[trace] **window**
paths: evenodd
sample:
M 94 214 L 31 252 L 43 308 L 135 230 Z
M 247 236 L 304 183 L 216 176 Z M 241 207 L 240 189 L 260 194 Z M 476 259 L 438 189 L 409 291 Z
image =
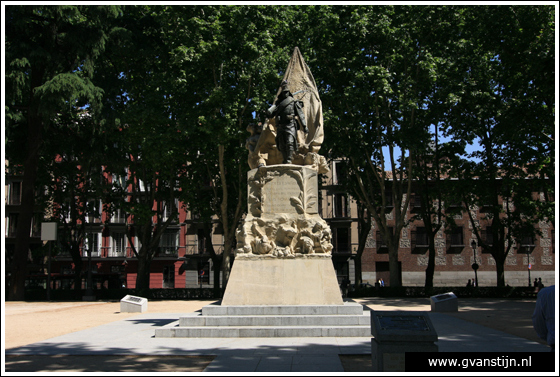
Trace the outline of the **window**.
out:
M 411 211 L 415 212 L 420 210 L 421 208 L 422 198 L 420 193 L 415 193 L 411 195 Z
M 72 218 L 71 214 L 72 212 L 71 208 L 72 204 L 71 204 L 70 200 L 66 200 L 62 203 L 61 208 L 61 216 L 63 221 L 67 223 L 71 223 L 72 222 Z
M 149 186 L 146 185 L 142 179 L 138 179 L 138 191 L 143 192 L 147 191 L 146 188 L 148 187 L 149 190 Z
M 126 256 L 126 237 L 124 232 L 111 232 L 111 247 L 109 253 L 109 257 L 122 257 Z
M 333 183 L 334 185 L 338 185 L 342 184 L 346 181 L 347 175 L 346 173 L 344 164 L 340 161 L 334 161 L 333 164 Z
M 111 218 L 111 222 L 116 223 L 126 223 L 127 214 L 126 213 L 123 209 L 114 209 L 114 211 L 112 214 Z
M 460 226 L 458 227 L 454 227 L 451 232 L 450 237 L 450 245 L 451 247 L 464 246 L 463 228 L 464 227 Z
M 428 235 L 427 231 L 425 227 L 417 227 L 413 233 L 412 237 L 414 242 L 414 246 L 417 247 L 428 247 L 429 243 L 428 239 Z
M 334 252 L 346 252 L 344 253 L 350 252 L 350 243 L 349 228 L 343 227 L 338 228 L 332 228 L 332 232 L 333 236 L 332 238 L 334 250 Z
M 127 189 L 127 187 L 128 168 L 124 169 L 124 175 L 112 174 L 112 182 L 115 187 L 116 184 L 116 186 L 125 190 Z
M 386 242 L 384 237 L 382 235 L 381 231 L 377 231 L 376 234 L 376 238 L 377 252 L 380 253 L 387 253 L 388 251 L 388 246 Z M 389 233 L 389 237 L 392 237 L 394 233 L 394 227 L 387 227 Z
M 6 219 L 7 220 L 6 229 L 6 237 L 10 237 L 11 238 L 16 236 L 17 225 L 18 221 L 18 214 L 16 213 L 10 213 Z
M 101 245 L 102 238 L 101 233 L 94 232 L 96 233 L 87 233 L 83 243 L 83 247 L 82 256 L 87 257 L 90 250 L 91 250 L 91 257 L 100 257 Z M 90 244 L 91 241 L 91 246 Z
M 519 242 L 520 243 L 519 252 L 524 253 L 528 253 L 532 251 L 535 247 L 534 233 L 527 232 L 524 236 L 522 236 Z
M 392 193 L 391 191 L 385 191 L 385 202 L 386 208 L 390 207 L 391 209 L 394 205 Z
M 163 200 L 161 204 L 162 208 L 162 217 L 163 221 L 167 221 L 167 219 L 172 215 L 173 211 L 177 212 L 178 204 L 178 199 L 176 199 L 172 202 L 164 201 Z
M 333 217 L 348 217 L 348 204 L 347 200 L 346 195 L 342 194 L 334 194 L 334 212 Z
M 41 237 L 41 225 L 43 218 L 41 214 L 37 213 L 33 215 L 32 220 L 30 235 L 32 237 Z
M 101 200 L 89 200 L 87 203 L 86 222 L 91 223 L 97 223 L 101 222 L 102 208 L 102 204 Z
M 200 254 L 204 254 L 206 251 L 206 238 L 204 234 L 204 230 L 202 229 L 198 229 L 197 232 L 197 241 L 198 253 Z
M 162 235 L 160 239 L 159 247 L 160 255 L 172 256 L 177 255 L 178 241 L 179 232 L 176 230 L 166 230 Z
M 7 204 L 10 205 L 20 205 L 21 203 L 21 192 L 22 182 L 16 181 L 18 182 L 12 182 L 8 185 L 7 190 Z
M 165 288 L 173 288 L 175 287 L 174 282 L 175 271 L 175 267 L 174 265 L 170 265 L 168 266 L 164 266 L 163 271 L 163 283 L 162 287 Z
M 206 284 L 210 284 L 210 267 L 209 262 L 199 262 L 198 267 L 198 284 L 201 285 Z
M 486 227 L 486 228 L 482 230 L 482 237 L 485 244 L 491 247 L 493 244 L 493 235 L 491 227 Z

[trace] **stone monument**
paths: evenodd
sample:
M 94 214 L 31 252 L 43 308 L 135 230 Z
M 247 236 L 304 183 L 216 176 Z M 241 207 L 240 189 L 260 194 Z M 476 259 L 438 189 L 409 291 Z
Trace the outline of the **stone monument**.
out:
M 266 115 L 270 117 L 263 125 L 250 124 L 247 129 L 251 134 L 246 143 L 249 154 L 248 191 L 248 214 L 238 229 L 235 259 L 224 296 L 221 302 L 205 306 L 200 313 L 192 313 L 179 318 L 179 325 L 164 326 L 155 331 L 155 337 L 370 337 L 369 314 L 359 303 L 343 301 L 331 257 L 331 231 L 327 223 L 320 217 L 318 209 L 318 175 L 328 171 L 325 158 L 317 153 L 323 140 L 322 110 L 315 82 L 297 47 L 294 52 L 276 98 Z
M 329 172 L 326 161 L 318 152 L 323 141 L 323 128 L 322 107 L 314 79 L 300 52 L 296 46 L 273 105 L 267 111 L 268 120 L 261 126 L 250 125 L 248 129 L 251 133 L 246 145 L 249 152 L 248 163 L 252 169 L 248 174 L 248 215 L 237 231 L 237 245 L 233 267 L 221 305 L 339 305 L 343 303 L 331 257 L 331 231 L 327 223 L 320 217 L 318 209 L 318 174 Z

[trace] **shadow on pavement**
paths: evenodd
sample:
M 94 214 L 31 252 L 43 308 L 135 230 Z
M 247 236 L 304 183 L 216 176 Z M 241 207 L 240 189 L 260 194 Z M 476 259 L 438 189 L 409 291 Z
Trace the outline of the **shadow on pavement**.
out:
M 175 356 L 131 355 L 27 355 L 23 356 L 17 355 L 6 355 L 5 364 L 6 372 L 131 372 L 135 373 L 142 372 L 161 372 L 165 373 L 176 372 L 202 372 L 215 356 Z

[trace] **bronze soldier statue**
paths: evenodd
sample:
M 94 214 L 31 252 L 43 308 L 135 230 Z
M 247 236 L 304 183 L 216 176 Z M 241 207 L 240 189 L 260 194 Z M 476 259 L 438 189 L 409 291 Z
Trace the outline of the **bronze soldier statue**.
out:
M 292 164 L 293 153 L 298 150 L 297 133 L 298 128 L 302 129 L 307 135 L 308 131 L 304 114 L 302 110 L 303 102 L 298 100 L 294 99 L 288 88 L 288 81 L 283 81 L 281 85 L 282 89 L 280 94 L 275 104 L 268 109 L 266 113 L 268 118 L 276 118 L 276 128 L 277 130 L 276 143 L 278 150 L 283 154 L 283 164 Z

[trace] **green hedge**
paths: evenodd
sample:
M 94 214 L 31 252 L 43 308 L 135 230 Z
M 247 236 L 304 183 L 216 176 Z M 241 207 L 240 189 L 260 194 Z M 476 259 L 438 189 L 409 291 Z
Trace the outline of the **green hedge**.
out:
M 411 298 L 420 297 L 428 297 L 449 292 L 453 292 L 458 297 L 495 298 L 527 298 L 536 297 L 536 290 L 531 287 L 476 287 L 472 288 L 462 287 L 436 287 L 429 289 L 422 287 L 386 287 L 378 288 L 369 286 L 350 290 L 348 294 L 348 298 L 377 297 Z M 211 288 L 186 288 L 164 289 L 151 289 L 147 295 L 139 295 L 132 289 L 117 288 L 119 289 L 110 289 L 94 290 L 93 294 L 97 300 L 119 300 L 128 295 L 135 295 L 145 297 L 152 300 L 208 300 L 221 298 L 220 293 Z M 86 290 L 51 290 L 51 301 L 81 301 L 86 294 Z M 30 288 L 25 291 L 25 301 L 46 301 L 46 290 L 42 288 Z
M 207 300 L 220 298 L 212 288 L 179 288 L 174 289 L 151 289 L 147 295 L 141 296 L 153 300 L 179 300 L 200 299 Z M 140 296 L 132 289 L 116 288 L 118 289 L 108 289 L 94 290 L 93 294 L 96 300 L 120 300 L 127 295 L 135 295 Z M 60 290 L 51 290 L 49 298 L 53 301 L 81 301 L 82 297 L 86 295 L 86 290 Z M 25 301 L 46 301 L 48 296 L 45 288 L 30 288 L 25 290 Z
M 525 298 L 536 297 L 536 290 L 532 287 L 448 287 L 434 287 L 430 289 L 423 287 L 380 287 L 378 288 L 369 286 L 367 287 L 361 287 L 350 291 L 348 297 L 352 298 L 369 297 L 428 297 L 445 293 L 452 292 L 458 297 L 496 298 Z

